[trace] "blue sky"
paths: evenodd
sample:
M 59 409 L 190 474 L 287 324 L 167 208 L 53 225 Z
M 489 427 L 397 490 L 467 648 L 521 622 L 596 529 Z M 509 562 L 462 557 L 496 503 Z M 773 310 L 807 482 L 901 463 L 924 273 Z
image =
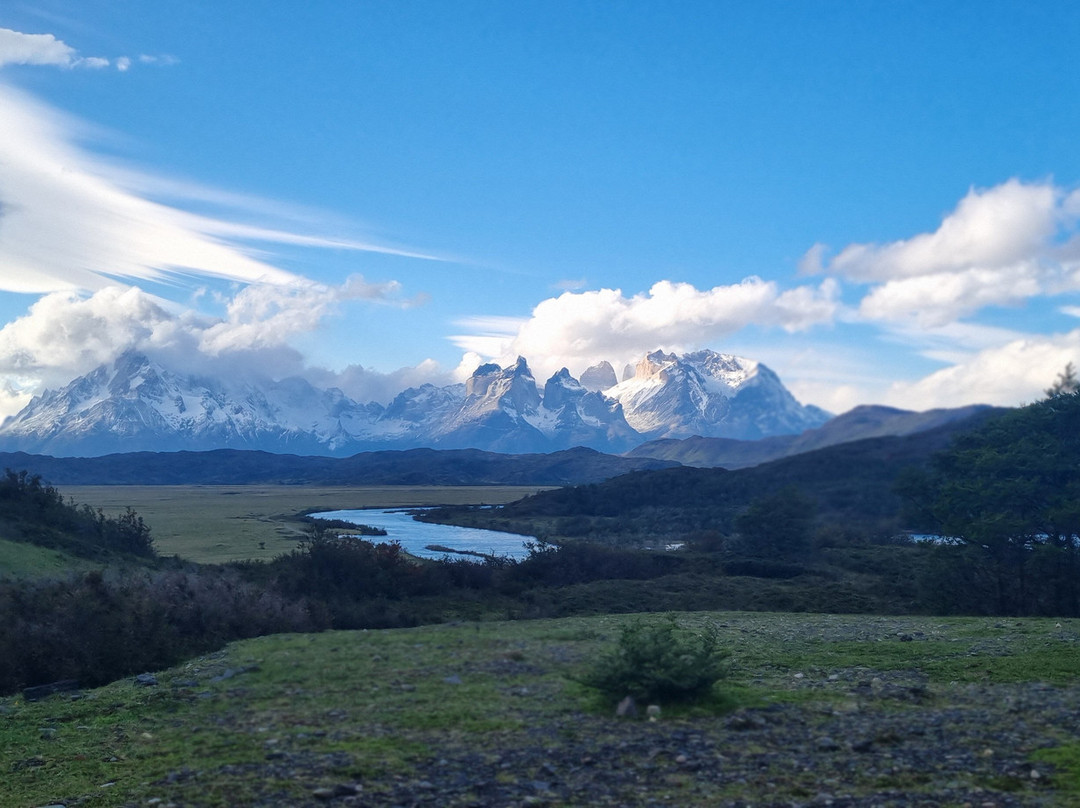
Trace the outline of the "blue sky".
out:
M 1015 404 L 1036 398 L 1068 360 L 1080 362 L 1080 167 L 1075 133 L 1080 131 L 1080 9 L 1071 3 L 961 2 L 241 2 L 10 0 L 0 8 L 0 370 L 0 416 L 132 346 L 195 365 L 223 360 L 339 386 L 359 400 L 385 399 L 406 385 L 459 379 L 481 361 L 527 356 L 540 382 L 565 364 L 575 373 L 605 358 L 619 368 L 648 351 L 708 348 L 763 360 L 801 399 L 837 412 L 865 402 L 919 409 L 979 402 Z

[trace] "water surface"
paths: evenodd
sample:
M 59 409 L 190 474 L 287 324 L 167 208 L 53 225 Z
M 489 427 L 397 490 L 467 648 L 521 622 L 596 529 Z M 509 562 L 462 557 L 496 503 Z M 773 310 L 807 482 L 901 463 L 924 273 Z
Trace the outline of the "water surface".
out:
M 376 543 L 398 542 L 406 552 L 417 557 L 430 558 L 460 558 L 480 560 L 470 555 L 448 555 L 445 551 L 428 549 L 432 544 L 462 552 L 470 552 L 521 559 L 527 555 L 523 542 L 534 541 L 533 537 L 480 529 L 420 522 L 412 519 L 412 510 L 357 509 L 353 510 L 340 510 L 310 514 L 314 518 L 330 520 L 336 519 L 381 528 L 387 531 L 387 536 L 364 536 L 364 540 Z

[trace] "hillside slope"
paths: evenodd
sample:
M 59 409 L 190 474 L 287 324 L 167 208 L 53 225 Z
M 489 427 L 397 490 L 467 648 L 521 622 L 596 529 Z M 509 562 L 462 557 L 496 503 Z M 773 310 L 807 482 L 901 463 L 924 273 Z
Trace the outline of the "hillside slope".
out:
M 699 531 L 731 532 L 735 517 L 754 501 L 792 486 L 815 503 L 818 522 L 873 535 L 885 535 L 900 528 L 901 500 L 893 489 L 898 476 L 907 468 L 924 466 L 932 454 L 948 446 L 956 433 L 970 425 L 966 422 L 955 422 L 903 437 L 889 436 L 844 443 L 737 470 L 683 467 L 632 473 L 600 483 L 543 492 L 493 510 L 467 514 L 470 524 L 524 532 L 636 545 L 683 539 Z
M 910 435 L 952 424 L 973 426 L 1000 410 L 982 405 L 917 412 L 879 406 L 861 406 L 834 418 L 822 425 L 799 434 L 777 435 L 752 441 L 697 436 L 681 439 L 666 439 L 647 442 L 626 453 L 632 457 L 646 457 L 675 461 L 682 465 L 706 468 L 716 467 L 739 469 L 842 443 L 877 437 Z

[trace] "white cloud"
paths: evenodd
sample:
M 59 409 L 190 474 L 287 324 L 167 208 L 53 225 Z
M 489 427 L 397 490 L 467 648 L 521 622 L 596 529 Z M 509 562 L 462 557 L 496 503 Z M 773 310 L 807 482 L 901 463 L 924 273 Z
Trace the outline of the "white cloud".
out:
M 52 65 L 64 67 L 73 67 L 79 60 L 76 50 L 49 34 L 27 34 L 0 27 L 0 67 L 11 64 L 30 65 Z
M 4 267 L 0 289 L 20 292 L 43 293 L 61 290 L 104 288 L 114 277 L 135 280 L 162 280 L 182 271 L 248 282 L 294 283 L 298 277 L 257 259 L 237 247 L 207 234 L 222 224 L 135 196 L 107 179 L 107 168 L 68 142 L 71 121 L 8 86 L 0 85 L 0 108 L 4 109 L 4 126 L 0 131 L 0 262 Z
M 935 231 L 885 244 L 851 244 L 829 261 L 825 245 L 815 244 L 800 261 L 800 269 L 807 274 L 826 274 L 867 286 L 856 313 L 864 322 L 938 330 L 975 318 L 986 308 L 1018 307 L 1033 299 L 1080 292 L 1080 191 L 1068 192 L 1050 183 L 1025 183 L 1013 179 L 987 190 L 970 190 Z
M 815 243 L 802 257 L 798 263 L 798 270 L 800 275 L 810 275 L 821 274 L 824 270 L 825 262 L 828 251 L 827 245 L 820 243 Z
M 559 281 L 552 285 L 552 289 L 563 292 L 568 292 L 578 291 L 587 287 L 587 279 L 581 278 L 579 279 L 564 279 Z
M 361 298 L 392 303 L 396 301 L 397 284 L 370 284 L 355 276 L 338 287 L 310 283 L 300 287 L 257 285 L 242 287 L 226 304 L 225 317 L 213 318 L 186 312 L 137 288 L 109 286 L 88 296 L 69 291 L 48 294 L 33 304 L 27 314 L 0 328 L 0 418 L 18 411 L 34 393 L 58 387 L 133 348 L 165 359 L 168 366 L 181 371 L 221 374 L 254 373 L 278 378 L 288 375 L 303 375 L 340 388 L 362 401 L 387 399 L 404 387 L 429 381 L 446 385 L 455 379 L 431 361 L 385 375 L 354 366 L 340 373 L 306 367 L 303 357 L 289 345 L 289 338 L 315 330 L 340 302 Z
M 953 273 L 938 273 L 889 281 L 872 289 L 859 304 L 859 313 L 870 320 L 896 320 L 913 319 L 920 325 L 931 327 L 942 326 L 969 316 L 988 306 L 1015 306 L 1044 293 L 1048 278 L 1045 270 L 1033 262 L 1021 262 L 1012 266 L 993 269 L 973 268 Z
M 910 320 L 925 327 L 935 327 L 973 316 L 986 307 L 1016 306 L 1032 298 L 1080 291 L 1080 236 L 1077 232 L 1080 202 L 1077 192 L 1068 193 L 1050 183 L 1023 183 L 1014 179 L 985 190 L 971 190 L 933 232 L 885 244 L 851 244 L 830 260 L 826 260 L 826 247 L 816 243 L 799 263 L 803 272 L 828 274 L 870 286 L 858 310 L 866 320 L 895 322 Z
M 0 28 L 0 68 L 9 65 L 55 66 L 67 69 L 101 69 L 113 66 L 120 72 L 127 72 L 136 61 L 127 55 L 111 59 L 99 56 L 81 57 L 77 50 L 51 34 L 29 34 L 5 28 Z M 138 63 L 166 66 L 177 63 L 177 59 L 170 55 L 144 55 L 137 58 Z
M 1014 179 L 987 190 L 971 190 L 935 231 L 883 245 L 854 244 L 847 247 L 828 263 L 826 271 L 856 281 L 879 281 L 965 271 L 972 268 L 993 269 L 1007 267 L 1027 260 L 1043 251 L 1052 241 L 1066 211 L 1062 206 L 1063 194 L 1050 183 L 1025 184 Z M 820 262 L 821 245 L 810 248 Z
M 136 347 L 145 349 L 175 345 L 191 326 L 157 300 L 136 288 L 108 287 L 89 297 L 83 297 L 71 292 L 59 292 L 46 295 L 34 303 L 27 314 L 0 328 L 0 377 L 16 381 L 21 389 L 61 384 L 114 358 L 125 350 Z
M 179 59 L 173 55 L 165 54 L 156 55 L 146 54 L 139 54 L 138 61 L 142 64 L 152 65 L 169 66 L 179 63 Z
M 361 276 L 351 276 L 340 288 L 311 282 L 286 286 L 266 284 L 250 285 L 240 290 L 227 304 L 225 318 L 202 331 L 199 346 L 202 352 L 212 355 L 239 350 L 247 350 L 282 345 L 290 336 L 315 330 L 340 301 L 358 299 L 388 301 L 394 300 L 400 288 L 396 282 L 369 284 Z
M 275 266 L 251 244 L 258 243 L 377 252 L 421 258 L 433 257 L 418 251 L 318 232 L 307 222 L 296 220 L 285 207 L 130 170 L 93 155 L 74 143 L 77 136 L 86 134 L 87 126 L 0 82 L 0 105 L 4 118 L 0 133 L 0 266 L 0 290 L 32 293 L 99 289 L 116 281 L 178 281 L 193 274 L 251 283 L 301 284 L 304 280 Z M 256 223 L 218 216 L 200 215 L 153 200 L 161 195 L 237 208 L 230 213 L 259 217 Z M 266 223 L 267 218 L 286 222 L 286 227 Z
M 1049 387 L 1068 362 L 1077 363 L 1080 358 L 1080 329 L 1065 334 L 1027 337 L 981 351 L 957 363 L 914 382 L 895 383 L 886 395 L 884 403 L 905 408 L 919 410 L 979 403 L 1003 406 L 1014 406 L 1041 398 L 1045 389 Z
M 339 372 L 315 368 L 306 369 L 302 374 L 318 387 L 337 387 L 355 401 L 365 403 L 373 401 L 386 405 L 399 393 L 407 388 L 420 386 L 427 383 L 440 387 L 464 380 L 454 371 L 445 371 L 435 360 L 426 359 L 413 367 L 406 367 L 387 373 L 377 372 L 359 365 L 349 365 Z M 474 370 L 475 366 L 470 368 L 465 378 Z
M 460 322 L 473 333 L 451 337 L 458 347 L 505 364 L 522 354 L 535 364 L 534 370 L 542 379 L 566 365 L 574 374 L 603 359 L 618 367 L 658 348 L 681 351 L 709 345 L 717 339 L 751 325 L 782 328 L 794 333 L 833 320 L 839 308 L 837 283 L 828 279 L 817 288 L 803 287 L 781 292 L 776 284 L 753 277 L 733 285 L 700 290 L 687 283 L 657 282 L 647 293 L 626 297 L 620 290 L 606 289 L 577 293 L 567 292 L 539 303 L 528 320 L 477 318 Z
M 78 55 L 78 51 L 50 34 L 28 34 L 0 27 L 0 68 L 9 65 L 27 65 L 56 66 L 69 69 L 81 68 L 98 69 L 109 67 L 112 63 L 110 59 L 98 56 L 83 57 Z M 131 58 L 121 57 L 115 60 L 116 69 L 125 71 L 131 66 Z
M 170 354 L 170 361 L 194 369 L 209 363 L 242 365 L 238 357 L 269 372 L 305 372 L 302 356 L 287 344 L 291 337 L 311 331 L 348 301 L 360 300 L 405 307 L 423 302 L 423 296 L 404 299 L 397 281 L 373 283 L 356 274 L 337 285 L 317 283 L 273 264 L 271 244 L 368 252 L 432 259 L 427 253 L 355 237 L 357 226 L 324 214 L 135 170 L 94 154 L 82 145 L 101 132 L 0 81 L 0 290 L 44 295 L 26 315 L 0 329 L 0 415 L 26 400 L 28 394 L 60 385 L 132 348 Z M 84 56 L 52 35 L 29 35 L 0 28 L 0 64 L 51 65 L 67 68 L 107 66 L 110 60 Z M 146 281 L 191 288 L 210 278 L 234 283 L 221 317 L 201 316 L 127 285 Z M 437 372 L 423 362 L 413 374 L 399 373 L 400 379 L 426 378 Z M 173 65 L 175 57 L 142 55 L 139 64 Z M 123 72 L 137 61 L 123 56 L 112 63 Z

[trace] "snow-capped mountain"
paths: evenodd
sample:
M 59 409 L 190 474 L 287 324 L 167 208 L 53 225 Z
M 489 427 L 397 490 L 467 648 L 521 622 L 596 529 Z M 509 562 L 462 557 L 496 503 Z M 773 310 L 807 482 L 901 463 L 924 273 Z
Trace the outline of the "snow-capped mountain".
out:
M 0 449 L 44 454 L 92 456 L 116 452 L 196 450 L 234 448 L 296 453 L 342 455 L 375 448 L 475 448 L 506 452 L 548 452 L 580 445 L 608 452 L 624 452 L 647 439 L 691 436 L 751 438 L 800 432 L 824 422 L 829 416 L 816 408 L 799 405 L 771 370 L 756 362 L 706 351 L 680 356 L 656 352 L 642 359 L 631 377 L 616 385 L 614 371 L 607 362 L 585 371 L 580 382 L 564 368 L 549 379 L 541 391 L 524 357 L 506 369 L 493 364 L 480 366 L 466 383 L 439 388 L 429 384 L 403 391 L 387 406 L 356 403 L 338 389 L 319 390 L 303 379 L 207 378 L 173 372 L 140 353 L 130 352 L 65 386 L 34 398 L 26 408 L 0 425 Z
M 34 398 L 26 408 L 0 425 L 0 443 L 6 448 L 45 454 L 90 456 L 121 451 L 162 451 L 273 447 L 280 452 L 334 454 L 355 441 L 345 424 L 368 421 L 380 414 L 349 400 L 339 389 L 319 390 L 300 378 L 258 384 L 176 375 L 140 353 L 127 352 L 109 366 L 102 366 L 62 388 Z
M 719 437 L 749 440 L 773 435 L 798 433 L 823 424 L 831 416 L 818 408 L 800 404 L 784 386 L 773 371 L 756 361 L 704 350 L 680 356 L 656 351 L 639 361 L 632 376 L 604 391 L 605 395 L 620 402 L 628 422 L 639 433 L 650 438 Z

